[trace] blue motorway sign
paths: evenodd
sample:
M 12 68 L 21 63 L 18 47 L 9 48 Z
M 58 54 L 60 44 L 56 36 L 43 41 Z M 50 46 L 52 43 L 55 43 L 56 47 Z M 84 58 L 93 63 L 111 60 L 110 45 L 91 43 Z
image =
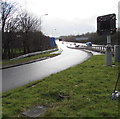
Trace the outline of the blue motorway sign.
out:
M 55 47 L 56 46 L 55 39 L 56 38 L 52 37 L 50 39 L 50 47 Z

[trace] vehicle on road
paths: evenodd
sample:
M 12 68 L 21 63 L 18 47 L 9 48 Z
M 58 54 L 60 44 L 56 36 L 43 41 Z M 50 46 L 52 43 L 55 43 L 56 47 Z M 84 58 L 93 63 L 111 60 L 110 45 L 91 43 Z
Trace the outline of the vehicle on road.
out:
M 86 44 L 88 47 L 92 46 L 92 42 L 86 42 Z

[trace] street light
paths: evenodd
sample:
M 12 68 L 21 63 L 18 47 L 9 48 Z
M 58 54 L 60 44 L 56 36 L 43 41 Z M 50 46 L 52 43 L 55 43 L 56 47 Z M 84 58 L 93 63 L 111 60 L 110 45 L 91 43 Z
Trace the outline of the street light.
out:
M 52 37 L 55 36 L 56 29 L 54 29 L 56 28 L 52 29 L 52 34 L 51 35 Z
M 42 14 L 44 15 L 40 15 L 40 32 L 42 33 L 41 29 L 42 25 L 41 27 L 42 21 L 41 20 L 43 16 L 47 16 L 49 14 Z M 43 48 L 42 44 L 43 45 L 44 44 L 42 38 L 42 36 L 40 36 L 41 42 L 41 51 Z
M 43 16 L 47 16 L 49 14 L 44 14 L 40 16 L 40 32 L 41 30 L 42 18 Z

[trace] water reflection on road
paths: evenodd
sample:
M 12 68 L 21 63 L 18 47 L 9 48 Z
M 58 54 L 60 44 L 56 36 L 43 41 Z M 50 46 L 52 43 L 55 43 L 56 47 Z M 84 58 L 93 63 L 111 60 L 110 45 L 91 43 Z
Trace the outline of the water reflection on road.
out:
M 3 91 L 6 91 L 13 88 L 26 84 L 29 82 L 36 80 L 43 79 L 45 77 L 49 76 L 51 74 L 61 71 L 70 67 L 78 64 L 82 62 L 88 58 L 89 57 L 88 53 L 79 50 L 71 49 L 70 49 L 66 47 L 66 43 L 62 44 L 62 42 L 56 41 L 60 50 L 62 49 L 62 54 L 55 57 L 45 60 L 29 64 L 19 66 L 11 68 L 5 69 L 3 69 L 2 74 L 2 87 Z

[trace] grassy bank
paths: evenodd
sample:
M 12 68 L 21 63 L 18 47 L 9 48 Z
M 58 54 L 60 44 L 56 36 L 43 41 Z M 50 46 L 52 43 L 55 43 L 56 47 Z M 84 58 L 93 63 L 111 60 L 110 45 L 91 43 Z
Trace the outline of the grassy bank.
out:
M 48 107 L 48 109 L 42 117 L 115 117 L 115 119 L 117 119 L 118 113 L 119 112 L 118 107 L 118 101 L 116 100 L 111 100 L 111 94 L 113 91 L 115 84 L 117 76 L 117 72 L 118 68 L 117 66 L 111 67 L 109 67 L 105 66 L 105 56 L 103 55 L 101 56 L 94 56 L 92 57 L 88 60 L 83 63 L 68 69 L 52 75 L 40 81 L 36 81 L 29 84 L 12 90 L 7 92 L 3 93 L 3 116 L 6 117 L 19 117 L 17 116 L 23 117 L 22 112 L 36 105 L 43 105 L 47 107 Z M 32 85 L 32 84 L 36 84 L 37 85 Z
M 37 59 L 44 58 L 44 57 L 52 57 L 58 55 L 58 54 L 50 54 L 50 53 L 53 52 L 52 50 L 51 52 L 47 52 L 47 53 L 39 54 L 39 55 L 35 55 L 35 56 L 29 56 L 29 57 L 26 57 L 21 59 L 17 59 L 17 60 L 4 60 L 2 61 L 2 65 L 4 67 L 4 66 L 15 65 L 15 64 L 24 63 L 29 61 L 32 61 Z M 55 52 L 55 51 L 54 51 Z

